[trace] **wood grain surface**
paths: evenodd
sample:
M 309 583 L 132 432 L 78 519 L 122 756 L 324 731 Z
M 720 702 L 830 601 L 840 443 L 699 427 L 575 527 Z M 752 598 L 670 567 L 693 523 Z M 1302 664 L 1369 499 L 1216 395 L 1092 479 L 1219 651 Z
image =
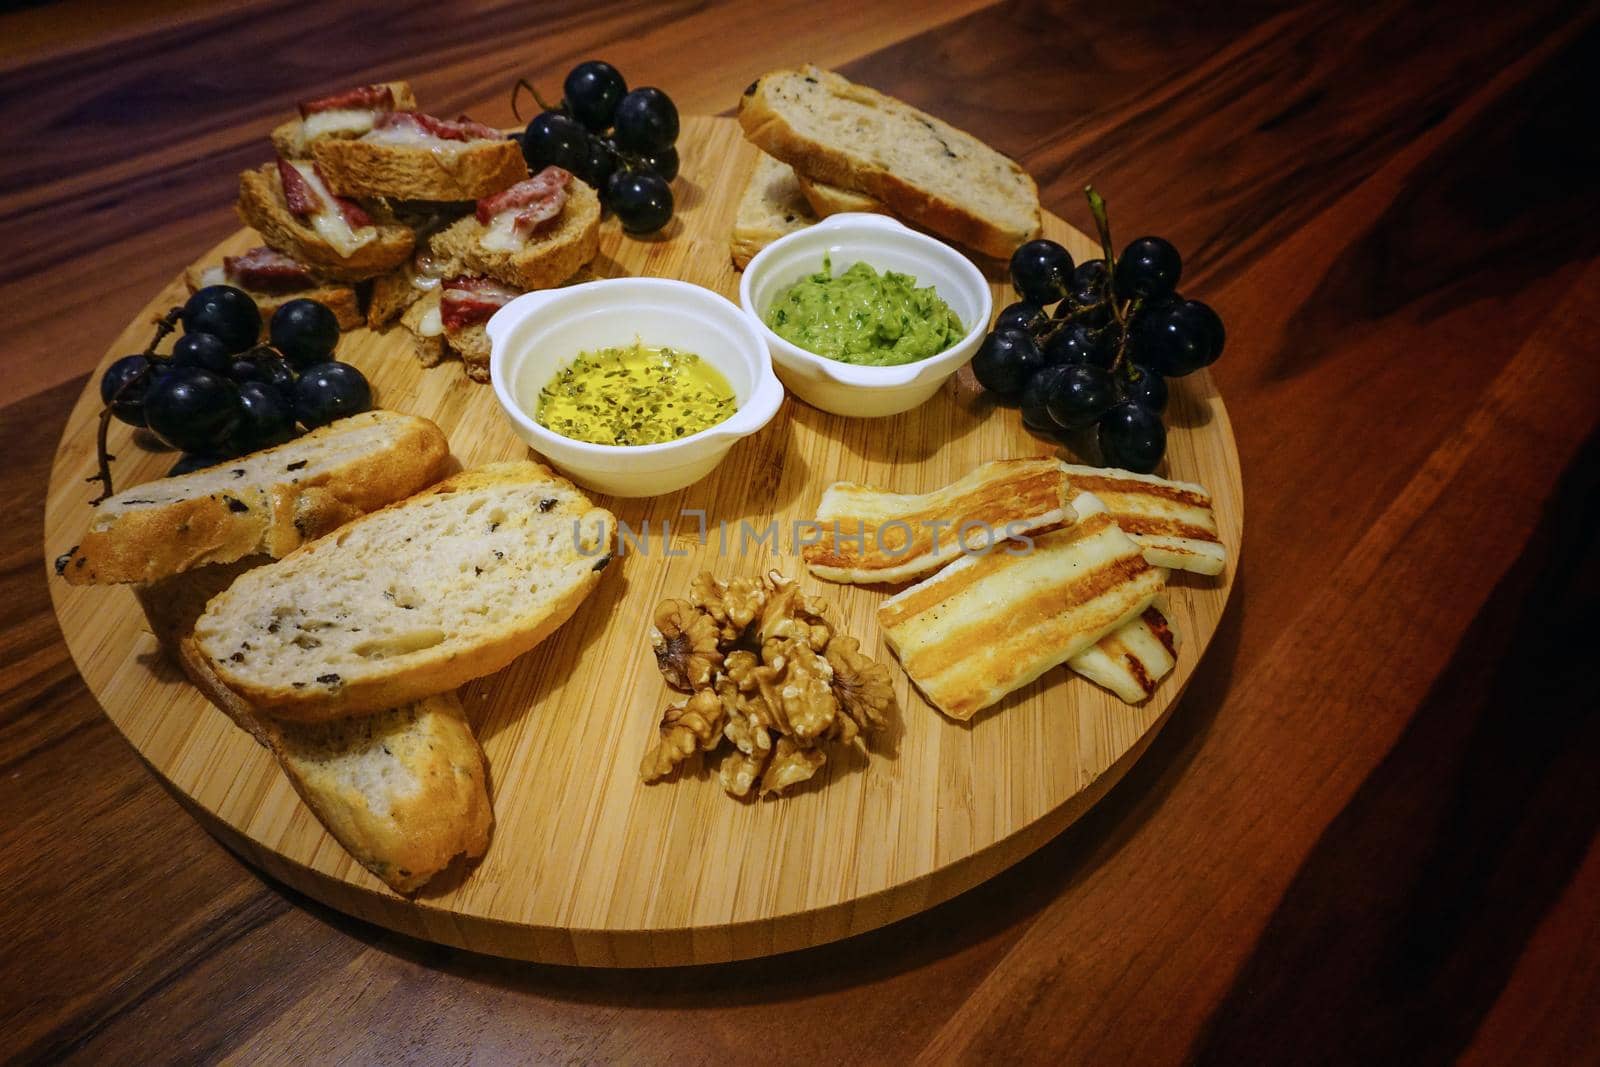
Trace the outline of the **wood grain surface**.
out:
M 23 1060 L 729 1061 L 1575 1063 L 1600 1060 L 1599 714 L 1586 637 L 1600 604 L 1599 416 L 1600 228 L 1591 207 L 1600 154 L 1588 106 L 1600 68 L 1595 9 L 1545 0 L 1510 5 L 1073 3 L 657 5 L 390 5 L 383 33 L 342 5 L 240 2 L 222 5 L 54 3 L 0 17 L 0 104 L 10 136 L 0 163 L 4 358 L 0 629 L 0 1055 Z M 273 119 L 307 88 L 393 75 L 486 121 L 510 121 L 505 87 L 522 72 L 552 93 L 566 67 L 593 54 L 672 92 L 687 112 L 716 112 L 766 66 L 813 57 L 982 134 L 1034 172 L 1047 206 L 1082 227 L 1077 189 L 1088 179 L 1108 194 L 1122 234 L 1164 232 L 1186 253 L 1185 289 L 1220 308 L 1231 342 L 1214 374 L 1238 433 L 1251 533 L 1230 610 L 1174 717 L 1133 771 L 1085 818 L 1012 870 L 921 916 L 821 949 L 749 963 L 637 973 L 517 964 L 430 946 L 343 917 L 256 875 L 183 815 L 110 724 L 77 675 L 54 621 L 39 551 L 51 453 L 85 376 L 127 319 L 190 258 L 233 230 L 228 189 Z
M 798 560 L 796 525 L 813 519 L 825 486 L 839 480 L 913 493 L 933 491 L 992 458 L 1069 454 L 1024 429 L 1017 412 L 995 404 L 964 370 L 915 411 L 873 421 L 828 415 L 793 399 L 697 486 L 645 500 L 596 499 L 626 526 L 604 580 L 564 628 L 516 665 L 462 689 L 463 703 L 486 752 L 497 820 L 490 852 L 464 878 L 454 872 L 406 902 L 348 856 L 311 816 L 267 752 L 167 664 L 130 589 L 51 585 L 59 623 L 89 689 L 152 769 L 205 814 L 235 848 L 288 884 L 346 912 L 408 934 L 483 952 L 544 962 L 630 966 L 720 962 L 810 947 L 893 922 L 944 901 L 1028 854 L 1080 816 L 1130 768 L 1166 720 L 1218 627 L 1243 543 L 1241 474 L 1226 411 L 1205 372 L 1173 382 L 1165 476 L 1209 487 L 1231 565 L 1215 579 L 1180 573 L 1168 584 L 1166 614 L 1180 640 L 1178 665 L 1149 701 L 1135 707 L 1061 668 L 966 725 L 941 717 L 894 671 L 901 716 L 868 757 L 836 749 L 815 780 L 783 801 L 735 804 L 719 788 L 713 760 L 696 761 L 673 784 L 643 785 L 637 767 L 671 694 L 648 651 L 652 615 L 662 599 L 684 596 L 701 570 L 727 578 L 783 571 L 838 607 L 837 625 L 881 661 L 893 663 L 875 618 L 887 590 L 813 581 Z M 727 248 L 740 196 L 758 156 L 733 119 L 690 116 L 682 124 L 676 216 L 655 241 L 634 240 L 606 220 L 592 271 L 606 277 L 652 274 L 701 284 L 737 301 L 739 281 Z M 489 388 L 467 381 L 457 361 L 423 369 L 405 330 L 345 334 L 336 354 L 368 375 L 381 405 L 435 419 L 466 467 L 528 456 Z M 93 376 L 65 426 L 52 477 L 44 530 L 47 557 L 77 543 L 91 517 L 99 395 Z M 136 446 L 131 428 L 118 426 L 108 439 L 123 489 L 164 474 L 173 456 Z M 184 298 L 183 281 L 174 279 L 122 332 L 95 373 L 148 339 L 151 321 Z M 204 268 L 261 243 L 255 231 L 241 230 L 195 261 Z M 1045 228 L 1081 260 L 1095 254 L 1090 240 L 1050 215 Z M 1000 266 L 988 263 L 1001 307 L 1009 285 Z

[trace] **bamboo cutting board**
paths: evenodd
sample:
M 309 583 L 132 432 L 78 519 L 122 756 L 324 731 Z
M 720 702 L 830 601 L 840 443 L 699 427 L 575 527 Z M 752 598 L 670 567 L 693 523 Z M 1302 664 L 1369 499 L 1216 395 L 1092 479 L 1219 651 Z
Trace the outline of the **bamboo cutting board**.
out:
M 271 758 L 165 662 L 128 588 L 74 588 L 51 576 L 52 599 L 67 643 L 90 689 L 146 762 L 213 834 L 273 876 L 344 912 L 420 938 L 504 956 L 559 963 L 642 966 L 722 961 L 804 948 L 877 927 L 946 900 L 1020 859 L 1076 819 L 1125 773 L 1166 719 L 1214 633 L 1230 592 L 1241 544 L 1243 505 L 1237 454 L 1225 409 L 1205 371 L 1173 383 L 1165 475 L 1209 487 L 1231 563 L 1218 579 L 1175 573 L 1168 614 L 1181 640 L 1177 668 L 1145 705 L 1134 707 L 1060 668 L 964 725 L 941 718 L 893 667 L 902 709 L 902 728 L 868 757 L 835 752 L 818 777 L 782 799 L 742 803 L 723 794 L 710 767 L 671 783 L 643 786 L 636 769 L 668 694 L 646 643 L 653 606 L 665 596 L 682 596 L 702 568 L 723 576 L 803 572 L 788 531 L 812 515 L 824 486 L 842 478 L 906 492 L 929 492 L 992 458 L 1063 452 L 1024 430 L 1016 411 L 991 404 L 965 369 L 925 406 L 891 419 L 852 421 L 789 400 L 765 431 L 744 441 L 700 484 L 659 499 L 599 501 L 650 541 L 620 555 L 574 618 L 535 651 L 461 693 L 486 753 L 497 824 L 487 856 L 474 868 L 409 900 L 396 896 L 347 856 L 304 807 Z M 634 240 L 606 221 L 596 274 L 672 276 L 738 297 L 726 242 L 743 182 L 756 158 L 732 119 L 691 118 L 683 124 L 677 217 L 657 239 Z M 347 333 L 337 355 L 364 370 L 384 407 L 428 415 L 442 426 L 464 466 L 529 455 L 502 419 L 489 388 L 466 381 L 457 363 L 422 369 L 397 334 Z M 51 475 L 44 544 L 47 563 L 75 543 L 90 520 L 98 372 L 68 419 Z M 888 590 L 833 585 L 805 576 L 803 587 L 834 602 L 845 631 L 891 665 L 874 617 Z M 113 423 L 111 449 L 119 488 L 162 475 L 175 456 L 140 449 L 127 427 Z M 100 365 L 145 346 L 151 317 L 185 298 L 176 280 L 117 338 Z M 1082 234 L 1051 215 L 1045 229 L 1082 260 L 1099 254 Z M 783 539 L 739 549 L 739 521 L 779 523 Z M 207 264 L 259 242 L 241 230 L 199 261 Z M 989 265 L 999 308 L 1011 298 L 998 268 Z M 723 553 L 719 519 L 732 535 Z

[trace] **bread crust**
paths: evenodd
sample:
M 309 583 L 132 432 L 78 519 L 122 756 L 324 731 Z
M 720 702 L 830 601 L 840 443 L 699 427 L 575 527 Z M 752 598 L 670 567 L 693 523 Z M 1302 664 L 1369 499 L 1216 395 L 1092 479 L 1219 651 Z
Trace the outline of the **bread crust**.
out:
M 366 321 L 361 311 L 358 296 L 353 287 L 337 284 L 323 284 L 305 289 L 281 293 L 265 293 L 227 282 L 250 295 L 260 311 L 262 322 L 261 339 L 267 339 L 272 315 L 284 304 L 296 299 L 310 299 L 323 304 L 333 311 L 342 331 L 355 330 Z M 204 287 L 201 268 L 192 266 L 185 271 L 185 284 L 191 294 Z
M 326 728 L 277 722 L 264 716 L 222 682 L 197 649 L 192 627 L 210 598 L 228 587 L 240 573 L 269 561 L 254 557 L 231 564 L 202 568 L 135 589 L 152 630 L 164 650 L 202 694 L 273 755 L 300 797 L 346 851 L 398 893 L 413 893 L 460 856 L 473 860 L 485 852 L 494 821 L 484 757 L 454 692 L 426 698 L 409 707 L 336 723 L 334 735 Z M 350 751 L 381 730 L 385 747 L 421 784 L 413 794 L 389 796 L 387 815 L 375 811 L 365 798 L 312 757 Z
M 449 642 L 406 656 L 407 662 L 386 660 L 386 672 L 342 679 L 332 686 L 296 686 L 286 678 L 263 684 L 247 678 L 207 650 L 202 636 L 200 650 L 219 677 L 253 706 L 283 721 L 319 722 L 387 709 L 492 674 L 528 652 L 566 622 L 598 583 L 609 558 L 609 539 L 616 526 L 612 514 L 592 505 L 580 491 L 541 464 L 526 462 L 494 464 L 462 472 L 412 497 L 350 524 L 348 531 L 391 510 L 414 507 L 433 495 L 467 491 L 504 484 L 521 486 L 537 480 L 560 484 L 573 501 L 554 514 L 558 522 L 574 521 L 586 531 L 603 523 L 608 543 L 597 547 L 595 562 L 554 598 L 537 618 L 510 619 L 479 631 L 472 646 Z M 227 615 L 232 598 L 242 595 L 236 586 L 219 595 L 208 605 L 207 616 Z M 302 554 L 318 548 L 320 543 L 309 544 L 275 564 L 280 575 Z M 342 539 L 345 530 L 332 536 Z
M 488 229 L 473 216 L 463 217 L 433 237 L 430 247 L 438 254 L 458 260 L 477 273 L 486 274 L 510 286 L 530 291 L 554 287 L 566 282 L 598 255 L 601 208 L 597 192 L 574 176 L 568 187 L 568 198 L 554 229 L 530 239 L 522 249 L 512 252 L 484 248 L 480 242 Z
M 404 225 L 377 223 L 377 237 L 347 257 L 289 211 L 276 166 L 270 163 L 241 174 L 236 210 L 242 221 L 256 230 L 268 246 L 292 257 L 330 279 L 341 281 L 361 281 L 391 270 L 410 259 L 414 246 L 413 231 Z
M 838 186 L 818 181 L 797 172 L 796 181 L 802 195 L 815 213 L 823 218 L 836 214 L 850 212 L 884 214 L 892 214 L 886 206 L 871 196 Z
M 495 194 L 529 177 L 519 145 L 510 140 L 465 143 L 455 153 L 436 153 L 429 148 L 375 143 L 360 140 L 320 139 L 310 149 L 330 189 L 338 195 L 352 197 L 381 197 L 404 200 L 452 201 L 475 200 Z
M 330 743 L 322 734 L 325 730 L 356 731 L 363 729 L 362 719 L 347 720 L 326 726 L 274 723 L 272 749 L 297 793 L 345 850 L 398 893 L 413 894 L 460 857 L 470 862 L 482 856 L 489 845 L 494 819 L 483 752 L 465 717 L 459 698 L 453 691 L 423 698 L 410 705 L 370 716 L 373 729 L 383 732 L 383 742 L 419 781 L 419 788 L 411 795 L 390 797 L 387 815 L 371 809 L 362 793 L 307 757 Z M 331 743 L 337 747 L 342 741 L 336 734 Z
M 283 462 L 284 477 L 269 485 L 239 485 L 157 506 L 110 513 L 106 506 L 163 488 L 161 484 L 209 476 L 210 470 L 144 484 L 117 495 L 101 506 L 106 521 L 97 521 L 60 563 L 61 573 L 71 585 L 148 582 L 208 564 L 231 562 L 260 552 L 278 558 L 351 519 L 413 493 L 439 479 L 450 454 L 444 433 L 428 419 L 381 410 L 348 417 L 280 446 L 252 455 L 252 461 Z M 393 427 L 389 447 L 299 481 L 289 470 L 316 442 L 379 420 Z
M 790 76 L 823 81 L 829 90 L 879 107 L 920 112 L 886 95 L 852 83 L 831 72 L 810 68 L 798 71 L 774 71 L 757 80 L 741 98 L 738 117 L 747 139 L 766 152 L 791 166 L 803 177 L 866 195 L 882 203 L 891 212 L 929 230 L 992 257 L 1009 257 L 1017 246 L 1042 232 L 1036 206 L 1033 226 L 1026 230 L 1007 229 L 971 212 L 964 205 L 913 184 L 848 147 L 825 143 L 798 133 L 769 95 L 766 88 L 775 80 Z M 1032 178 L 1013 161 L 1007 161 L 1025 184 L 1037 206 L 1037 187 Z

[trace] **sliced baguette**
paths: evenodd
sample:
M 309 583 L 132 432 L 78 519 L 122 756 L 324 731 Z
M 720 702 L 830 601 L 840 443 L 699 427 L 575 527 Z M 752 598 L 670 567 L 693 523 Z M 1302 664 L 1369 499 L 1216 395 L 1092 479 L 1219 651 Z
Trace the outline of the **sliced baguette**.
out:
M 376 223 L 376 237 L 345 256 L 310 226 L 290 212 L 276 166 L 270 163 L 241 174 L 236 210 L 242 221 L 256 230 L 267 245 L 296 259 L 331 279 L 345 281 L 361 281 L 392 270 L 409 260 L 414 246 L 413 230 L 405 226 L 392 223 Z
M 73 585 L 146 582 L 212 563 L 226 563 L 261 553 L 278 558 L 349 520 L 418 491 L 442 476 L 449 445 L 441 430 L 426 418 L 379 410 L 346 417 L 285 444 L 194 473 L 152 481 L 118 493 L 101 503 L 81 543 L 56 560 L 57 570 Z
M 823 218 L 842 213 L 862 213 L 891 214 L 886 206 L 871 196 L 838 186 L 816 180 L 797 173 L 796 178 L 800 191 L 815 214 Z
M 906 220 L 991 256 L 1005 257 L 1041 231 L 1037 184 L 1019 165 L 976 138 L 883 93 L 852 83 L 835 73 L 809 65 L 798 70 L 779 70 L 761 76 L 742 95 L 738 116 L 747 139 L 807 177 L 872 197 Z
M 529 176 L 520 147 L 510 139 L 473 141 L 447 151 L 418 146 L 375 143 L 364 140 L 322 139 L 313 143 L 310 150 L 330 188 L 338 195 L 350 197 L 381 197 L 400 200 L 450 201 L 475 200 L 500 192 Z
M 570 279 L 598 255 L 601 208 L 597 193 L 585 183 L 573 177 L 567 188 L 567 201 L 548 231 L 534 235 L 516 252 L 485 248 L 481 242 L 488 229 L 472 215 L 460 219 L 433 237 L 430 248 L 441 257 L 462 262 L 473 271 L 487 275 L 510 286 L 530 291 L 554 287 Z
M 730 251 L 734 266 L 742 271 L 757 253 L 777 239 L 813 224 L 819 219 L 801 193 L 794 169 L 763 152 L 759 157 L 742 193 L 730 241 Z
M 209 599 L 229 586 L 244 571 L 265 561 L 258 557 L 236 563 L 207 567 L 138 587 L 139 600 L 162 647 L 209 700 L 272 752 L 295 789 L 336 840 L 361 864 L 400 893 L 412 893 L 458 858 L 477 859 L 486 850 L 493 819 L 483 755 L 453 692 L 377 713 L 323 724 L 282 723 L 265 717 L 225 686 L 194 647 L 193 626 Z
M 303 119 L 297 117 L 276 127 L 270 135 L 273 146 L 282 157 L 292 159 L 309 158 L 311 142 L 327 138 L 350 139 L 361 136 L 371 129 L 371 117 L 377 111 L 357 111 L 350 114 L 354 121 L 308 138 L 305 134 Z M 397 110 L 412 110 L 419 107 L 408 81 L 380 82 L 389 88 L 394 98 L 393 108 Z
M 365 321 L 355 289 L 350 286 L 331 282 L 304 289 L 287 292 L 269 293 L 247 287 L 222 277 L 220 267 L 201 268 L 192 266 L 185 271 L 185 284 L 191 294 L 211 284 L 229 284 L 247 293 L 257 305 L 262 321 L 262 340 L 266 339 L 272 315 L 284 304 L 297 299 L 310 299 L 323 304 L 334 312 L 341 330 L 350 330 L 360 327 Z
M 198 648 L 225 684 L 274 717 L 315 722 L 392 707 L 496 671 L 538 644 L 568 618 L 597 583 L 608 558 L 615 519 L 570 484 L 536 462 L 497 463 L 460 473 L 407 500 L 364 517 L 271 565 L 248 572 L 210 603 L 195 628 Z

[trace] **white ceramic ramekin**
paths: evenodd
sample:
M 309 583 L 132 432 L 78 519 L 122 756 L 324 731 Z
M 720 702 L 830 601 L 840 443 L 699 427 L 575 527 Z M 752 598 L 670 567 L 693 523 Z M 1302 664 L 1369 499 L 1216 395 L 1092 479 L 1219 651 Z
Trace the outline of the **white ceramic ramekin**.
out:
M 898 414 L 924 402 L 976 352 L 988 327 L 993 302 L 988 282 L 974 264 L 954 248 L 879 214 L 842 213 L 774 242 L 749 261 L 740 285 L 741 306 L 763 334 L 779 377 L 789 390 L 811 405 L 840 415 L 868 417 Z M 780 293 L 820 267 L 826 253 L 836 274 L 863 260 L 878 271 L 893 270 L 915 276 L 918 285 L 931 285 L 969 328 L 956 345 L 923 361 L 896 366 L 858 366 L 819 356 L 782 339 L 765 325 L 765 315 Z
M 631 497 L 662 495 L 690 485 L 709 473 L 739 439 L 757 432 L 771 420 L 783 400 L 783 388 L 774 375 L 761 333 L 735 305 L 710 290 L 684 282 L 653 278 L 616 278 L 526 294 L 507 303 L 485 326 L 492 344 L 490 371 L 495 396 L 519 436 L 579 484 L 603 493 Z M 539 425 L 531 412 L 540 388 L 581 353 L 631 344 L 637 339 L 650 346 L 669 346 L 697 354 L 724 375 L 736 395 L 737 411 L 725 422 L 675 441 L 636 446 L 608 446 L 569 439 Z

